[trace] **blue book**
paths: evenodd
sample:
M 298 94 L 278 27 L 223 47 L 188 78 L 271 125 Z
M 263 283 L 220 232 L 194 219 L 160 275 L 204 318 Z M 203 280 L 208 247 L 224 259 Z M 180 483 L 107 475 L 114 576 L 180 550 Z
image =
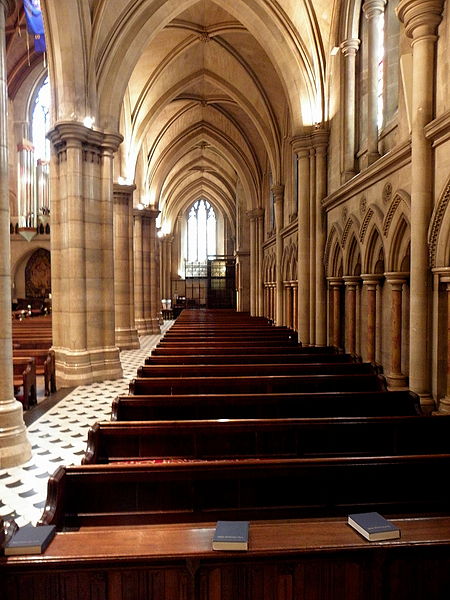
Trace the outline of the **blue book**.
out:
M 370 541 L 375 541 L 399 538 L 400 536 L 400 530 L 391 522 L 386 519 L 380 514 L 377 512 L 368 512 L 366 513 L 352 514 L 348 515 L 348 524 Z
M 219 521 L 217 522 L 212 544 L 212 548 L 215 550 L 248 550 L 248 543 L 249 521 Z
M 39 554 L 43 552 L 52 540 L 56 532 L 56 528 L 55 525 L 48 525 L 34 526 L 29 524 L 19 528 L 9 541 L 5 544 L 4 552 L 6 556 L 12 555 L 31 554 Z

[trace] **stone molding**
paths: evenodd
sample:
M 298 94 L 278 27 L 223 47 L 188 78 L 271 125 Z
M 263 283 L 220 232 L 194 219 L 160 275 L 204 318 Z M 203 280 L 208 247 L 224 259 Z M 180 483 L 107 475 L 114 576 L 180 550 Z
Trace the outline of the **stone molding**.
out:
M 442 13 L 444 6 L 444 0 L 400 0 L 396 10 L 398 18 L 405 24 L 405 31 L 407 36 L 416 40 L 424 36 L 436 35 L 437 28 L 442 19 Z

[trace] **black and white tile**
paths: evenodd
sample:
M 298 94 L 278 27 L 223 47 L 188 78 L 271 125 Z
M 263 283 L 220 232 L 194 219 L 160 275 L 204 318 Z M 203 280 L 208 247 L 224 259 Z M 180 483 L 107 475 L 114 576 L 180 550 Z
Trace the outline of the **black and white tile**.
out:
M 136 376 L 136 371 L 158 342 L 161 336 L 171 325 L 174 321 L 167 321 L 163 323 L 161 335 L 144 336 L 140 338 L 141 349 L 122 351 L 120 355 L 124 377 L 118 380 L 111 380 L 77 387 L 60 401 L 28 426 L 28 438 L 32 446 L 32 458 L 26 463 L 14 468 L 0 469 L 0 516 L 6 519 L 14 518 L 19 526 L 29 523 L 35 524 L 41 516 L 47 495 L 47 480 L 59 465 L 80 464 L 86 449 L 87 433 L 90 426 L 99 421 L 110 419 L 112 401 L 118 395 L 127 393 L 130 379 Z

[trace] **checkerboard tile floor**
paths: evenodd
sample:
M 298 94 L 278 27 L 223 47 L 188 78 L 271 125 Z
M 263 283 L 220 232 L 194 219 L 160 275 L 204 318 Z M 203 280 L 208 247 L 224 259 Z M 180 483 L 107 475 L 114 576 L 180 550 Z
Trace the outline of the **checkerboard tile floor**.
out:
M 117 395 L 127 393 L 129 380 L 136 376 L 136 371 L 158 342 L 161 336 L 171 325 L 174 321 L 164 321 L 161 335 L 144 336 L 140 337 L 141 349 L 122 351 L 120 355 L 124 377 L 118 380 L 111 380 L 77 387 L 28 427 L 28 438 L 32 446 L 32 458 L 26 463 L 14 468 L 0 469 L 0 516 L 6 519 L 14 518 L 19 526 L 29 523 L 36 524 L 42 514 L 47 494 L 47 480 L 59 465 L 80 464 L 86 448 L 88 428 L 97 421 L 109 420 L 112 401 Z

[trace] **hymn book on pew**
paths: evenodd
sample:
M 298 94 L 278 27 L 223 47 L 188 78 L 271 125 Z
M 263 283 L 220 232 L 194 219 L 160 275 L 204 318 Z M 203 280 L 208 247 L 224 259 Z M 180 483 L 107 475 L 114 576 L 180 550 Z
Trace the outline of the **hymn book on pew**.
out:
M 400 530 L 391 522 L 386 519 L 380 514 L 377 512 L 369 512 L 365 513 L 353 514 L 348 515 L 348 524 L 363 536 L 370 541 L 376 541 L 399 538 L 400 536 Z
M 220 519 L 217 523 L 213 538 L 212 546 L 213 550 L 248 550 L 248 543 L 249 521 L 221 521 Z
M 56 533 L 56 525 L 45 525 L 35 526 L 28 524 L 19 528 L 5 545 L 4 552 L 6 556 L 32 554 L 39 554 L 45 551 Z

